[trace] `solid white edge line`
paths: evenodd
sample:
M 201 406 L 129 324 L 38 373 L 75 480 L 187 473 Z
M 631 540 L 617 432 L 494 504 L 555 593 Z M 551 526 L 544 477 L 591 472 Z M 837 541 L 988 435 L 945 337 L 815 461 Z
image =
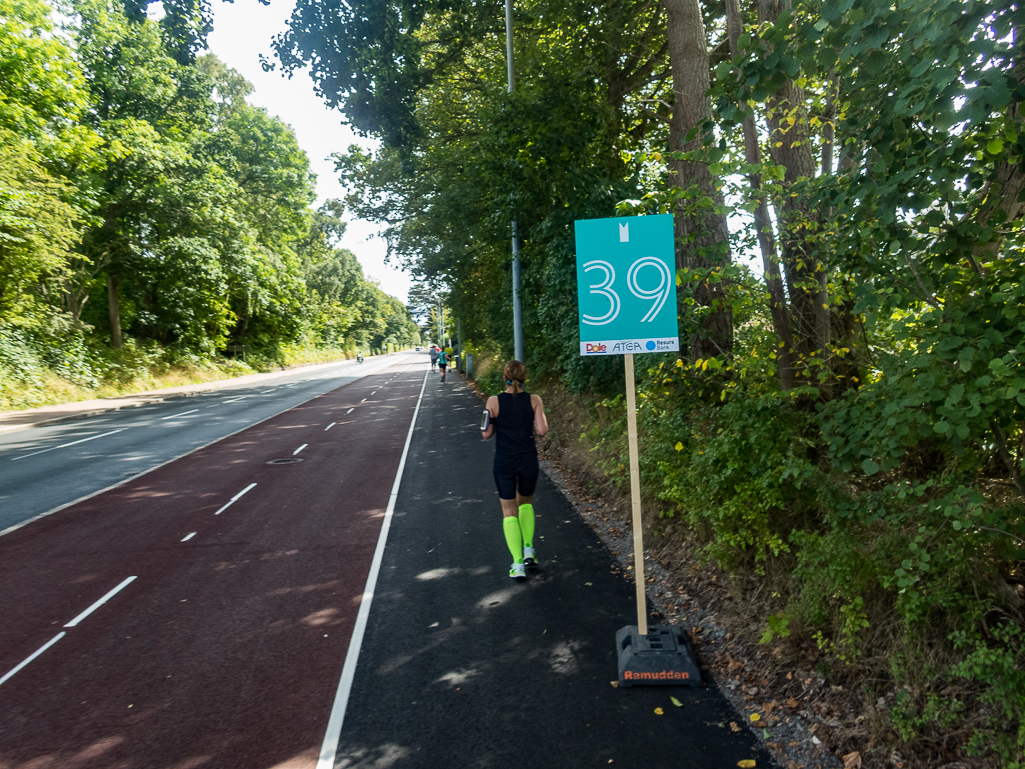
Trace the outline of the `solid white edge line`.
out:
M 293 457 L 299 453 L 310 444 L 302 444 L 301 446 L 296 449 L 293 453 Z
M 258 484 L 254 482 L 238 493 L 233 497 L 214 514 L 218 515 L 229 507 L 240 498 L 257 485 Z
M 195 536 L 196 536 L 197 532 L 193 532 L 185 536 L 180 542 L 184 542 L 189 540 Z
M 426 373 L 407 435 L 388 503 L 384 519 L 350 641 L 327 727 L 316 769 L 333 769 L 342 729 L 342 725 L 374 594 L 403 472 L 426 385 L 427 379 Z
M 336 422 L 332 422 L 327 427 L 326 426 L 324 431 L 326 431 L 330 429 L 337 424 Z
M 52 639 L 41 647 L 17 666 L 0 678 L 0 686 L 4 683 L 58 641 L 67 634 L 65 631 L 61 631 Z
M 309 402 L 321 395 L 317 395 L 310 398 L 306 401 L 288 407 L 265 418 L 242 427 L 230 433 L 214 439 L 205 444 L 188 450 L 161 463 L 115 483 L 53 508 L 0 531 L 0 537 L 8 534 L 41 519 L 59 512 L 112 490 L 118 488 L 187 456 L 202 450 L 274 418 L 284 412 Z M 395 364 L 386 362 L 384 365 L 353 378 L 353 380 L 326 392 L 332 392 L 355 382 L 362 378 L 375 374 Z M 385 357 L 401 354 L 395 353 Z
M 59 449 L 68 447 L 121 432 L 129 429 L 126 427 L 101 434 L 92 436 L 69 443 L 39 451 L 30 454 L 12 458 L 11 461 L 17 461 L 21 459 L 32 457 L 40 454 Z
M 68 623 L 63 626 L 67 628 L 75 627 L 81 621 L 105 603 L 116 594 L 137 578 L 136 576 L 130 576 L 124 580 L 118 585 Z

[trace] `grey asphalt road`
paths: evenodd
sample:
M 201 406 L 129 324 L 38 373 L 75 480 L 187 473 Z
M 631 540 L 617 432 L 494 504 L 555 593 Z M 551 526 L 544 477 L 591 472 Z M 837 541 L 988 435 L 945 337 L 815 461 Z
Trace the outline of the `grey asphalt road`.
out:
M 228 386 L 193 396 L 92 417 L 0 435 L 0 533 L 122 482 L 325 393 L 401 362 L 428 360 L 426 353 L 401 353 L 365 359 L 363 365 L 349 360 L 333 366 L 287 372 L 257 385 Z
M 616 689 L 615 631 L 636 621 L 633 585 L 615 569 L 613 556 L 544 475 L 535 496 L 539 566 L 521 583 L 507 577 L 510 559 L 503 537 L 499 504 L 491 471 L 494 442 L 482 442 L 478 430 L 482 403 L 457 376 L 445 384 L 430 376 L 410 448 L 337 747 L 335 769 L 505 769 L 518 766 L 542 769 L 605 767 L 612 769 L 720 769 L 752 765 L 766 769 L 777 765 L 746 729 L 734 731 L 729 723 L 743 720 L 715 687 L 643 686 Z

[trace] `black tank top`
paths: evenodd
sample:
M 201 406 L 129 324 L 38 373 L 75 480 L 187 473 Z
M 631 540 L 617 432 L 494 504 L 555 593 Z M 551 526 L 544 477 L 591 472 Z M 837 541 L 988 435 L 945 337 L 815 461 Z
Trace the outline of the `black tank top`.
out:
M 498 393 L 499 415 L 494 422 L 496 439 L 494 471 L 499 473 L 508 474 L 530 470 L 537 466 L 537 452 L 534 436 L 534 413 L 530 393 L 522 392 L 514 396 L 508 393 Z

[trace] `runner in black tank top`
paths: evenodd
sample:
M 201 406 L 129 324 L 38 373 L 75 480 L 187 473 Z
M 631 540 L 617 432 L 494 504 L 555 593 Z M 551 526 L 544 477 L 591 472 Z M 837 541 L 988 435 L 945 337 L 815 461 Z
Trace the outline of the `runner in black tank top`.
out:
M 506 391 L 489 399 L 487 405 L 492 424 L 482 433 L 485 440 L 495 434 L 497 439 L 494 463 L 494 475 L 503 513 L 503 527 L 508 547 L 514 559 L 510 572 L 510 578 L 525 578 L 524 563 L 536 563 L 533 545 L 534 519 L 532 499 L 539 473 L 535 434 L 544 435 L 548 428 L 540 397 L 523 391 L 522 385 L 526 377 L 525 367 L 518 361 L 512 361 L 505 366 Z
M 534 411 L 530 394 L 524 391 L 517 394 L 502 393 L 497 396 L 500 416 L 495 422 L 496 445 L 493 468 L 496 478 L 533 474 L 535 482 L 528 487 L 520 486 L 520 493 L 525 496 L 532 495 L 538 471 L 538 462 L 536 444 L 534 438 Z M 500 498 L 515 498 L 516 488 L 510 486 L 505 489 L 500 488 Z

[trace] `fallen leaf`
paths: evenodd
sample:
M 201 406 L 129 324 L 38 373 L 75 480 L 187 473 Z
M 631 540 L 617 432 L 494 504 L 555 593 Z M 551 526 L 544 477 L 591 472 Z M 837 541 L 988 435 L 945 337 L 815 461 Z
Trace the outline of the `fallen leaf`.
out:
M 749 759 L 745 759 L 738 762 L 737 766 L 743 769 L 753 769 L 756 765 L 756 761 Z
M 735 722 L 730 722 L 729 726 L 732 732 L 738 732 L 742 731 L 741 727 Z
M 670 697 L 672 703 L 677 707 L 682 707 L 683 703 L 676 698 L 674 697 Z
M 610 682 L 610 685 L 615 688 L 618 688 L 619 682 L 618 680 L 615 680 Z
M 663 715 L 664 713 L 663 709 L 661 708 L 654 708 L 654 713 L 658 715 Z
M 756 722 L 760 720 L 760 714 L 756 713 L 752 713 L 750 717 L 751 722 Z
M 861 769 L 862 765 L 862 760 L 859 752 L 855 751 L 842 757 L 844 764 L 844 769 Z
M 797 708 L 800 704 L 799 700 L 791 697 L 786 700 L 787 706 L 791 708 Z
M 592 586 L 593 583 L 589 582 L 587 582 L 586 581 L 585 586 Z

